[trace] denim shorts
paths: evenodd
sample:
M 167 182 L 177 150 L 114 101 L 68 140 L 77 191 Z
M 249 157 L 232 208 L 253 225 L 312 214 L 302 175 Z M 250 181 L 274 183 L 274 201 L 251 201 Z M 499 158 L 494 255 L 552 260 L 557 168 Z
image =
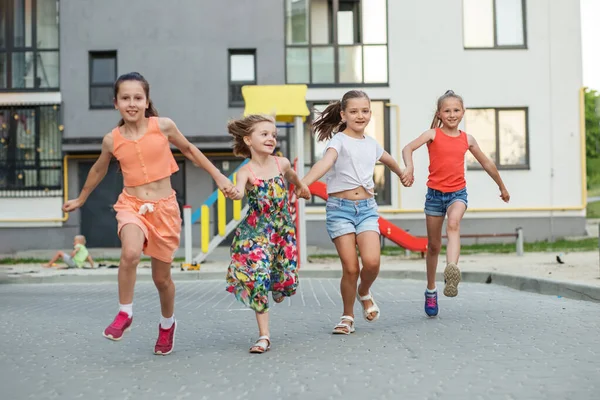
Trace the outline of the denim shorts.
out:
M 462 202 L 468 207 L 467 189 L 464 188 L 454 192 L 442 192 L 428 187 L 426 195 L 425 207 L 424 211 L 426 215 L 435 216 L 445 216 L 450 205 L 458 201 Z
M 378 222 L 379 218 L 376 200 L 373 198 L 355 201 L 333 197 L 329 197 L 326 204 L 326 225 L 329 236 L 332 240 L 343 235 L 353 233 L 357 235 L 366 231 L 371 231 L 380 232 Z

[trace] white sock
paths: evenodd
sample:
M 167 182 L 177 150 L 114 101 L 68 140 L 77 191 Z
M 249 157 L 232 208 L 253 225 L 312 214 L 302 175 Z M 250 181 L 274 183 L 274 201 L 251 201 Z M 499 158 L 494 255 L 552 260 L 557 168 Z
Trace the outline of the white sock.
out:
M 172 317 L 168 318 L 161 316 L 160 322 L 160 326 L 164 329 L 170 329 L 174 323 L 175 322 L 174 315 Z
M 435 293 L 437 291 L 437 287 L 431 290 L 428 288 L 426 288 L 426 292 L 432 294 L 430 293 Z
M 120 313 L 122 311 L 127 313 L 129 317 L 132 317 L 132 312 L 133 304 L 131 303 L 129 304 L 119 304 L 119 309 Z

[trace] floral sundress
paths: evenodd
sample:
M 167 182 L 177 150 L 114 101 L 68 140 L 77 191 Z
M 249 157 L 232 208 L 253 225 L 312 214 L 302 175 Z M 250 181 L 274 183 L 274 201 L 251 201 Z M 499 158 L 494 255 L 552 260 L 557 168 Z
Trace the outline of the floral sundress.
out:
M 275 158 L 280 175 L 270 179 L 259 179 L 248 166 L 254 177 L 253 187 L 247 191 L 249 209 L 246 216 L 237 229 L 231 247 L 231 260 L 226 277 L 227 285 L 226 290 L 234 294 L 239 301 L 259 313 L 267 312 L 269 308 L 268 292 L 271 291 L 273 298 L 294 295 L 298 286 L 296 232 L 289 210 L 287 190 L 277 158 Z

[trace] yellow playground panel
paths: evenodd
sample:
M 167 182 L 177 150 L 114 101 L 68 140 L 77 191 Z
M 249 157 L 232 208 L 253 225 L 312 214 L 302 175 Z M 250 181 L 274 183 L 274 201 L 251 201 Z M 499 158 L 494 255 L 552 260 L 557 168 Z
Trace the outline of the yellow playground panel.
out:
M 184 206 L 184 222 L 185 262 L 181 264 L 181 270 L 199 270 L 201 264 L 212 250 L 226 238 L 237 226 L 241 221 L 246 209 L 242 210 L 242 201 L 233 201 L 233 218 L 230 222 L 226 220 L 226 213 L 227 202 L 223 193 L 217 190 L 207 199 L 201 207 L 192 213 L 191 206 Z M 306 103 L 307 85 L 250 85 L 242 88 L 245 105 L 244 115 L 257 114 L 272 115 L 279 122 L 293 123 L 295 134 L 287 139 L 292 141 L 296 154 L 289 155 L 290 158 L 296 157 L 299 166 L 304 164 L 303 152 L 298 150 L 304 148 L 304 133 L 303 122 L 310 113 Z M 303 263 L 306 258 L 304 207 L 304 202 L 300 201 L 298 205 L 298 244 L 299 262 Z M 192 258 L 192 226 L 196 221 L 200 221 L 201 246 L 200 253 Z M 217 235 L 211 238 L 211 208 L 216 204 L 217 210 Z M 229 178 L 236 182 L 237 170 Z M 298 173 L 301 177 L 301 168 Z

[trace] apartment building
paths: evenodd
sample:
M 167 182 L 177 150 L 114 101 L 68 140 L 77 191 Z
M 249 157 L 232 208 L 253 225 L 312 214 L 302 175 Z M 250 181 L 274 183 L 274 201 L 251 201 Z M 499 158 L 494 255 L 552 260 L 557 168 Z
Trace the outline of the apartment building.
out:
M 367 131 L 399 161 L 401 148 L 430 126 L 438 97 L 450 88 L 464 97 L 466 110 L 462 128 L 475 136 L 484 152 L 495 161 L 511 194 L 511 203 L 503 204 L 496 186 L 469 154 L 465 160 L 470 206 L 463 223 L 463 232 L 476 234 L 513 232 L 523 226 L 527 241 L 582 234 L 585 228 L 585 160 L 581 96 L 582 79 L 579 1 L 567 0 L 436 0 L 427 2 L 404 0 L 181 0 L 167 8 L 162 1 L 72 0 L 0 0 L 0 254 L 31 248 L 58 248 L 68 246 L 76 232 L 85 234 L 91 247 L 119 247 L 112 205 L 123 186 L 115 165 L 82 209 L 66 217 L 60 210 L 65 196 L 76 197 L 99 151 L 102 137 L 112 129 L 120 118 L 112 103 L 112 83 L 122 72 L 139 71 L 151 82 L 151 97 L 160 114 L 174 119 L 180 130 L 227 174 L 242 162 L 232 154 L 225 127 L 227 120 L 243 114 L 244 102 L 240 88 L 245 85 L 307 84 L 309 108 L 319 110 L 351 89 L 364 89 L 372 99 L 373 117 Z M 417 236 L 425 233 L 423 209 L 428 161 L 425 147 L 415 153 L 415 186 L 404 189 L 394 175 L 379 165 L 374 173 L 380 214 Z M 181 170 L 171 178 L 180 203 L 198 207 L 215 188 L 208 175 L 174 151 Z M 308 245 L 327 245 L 323 202 L 315 198 L 307 204 Z M 307 128 L 304 153 L 307 167 L 320 158 L 325 144 L 312 139 Z M 283 154 L 291 154 L 288 130 L 282 127 L 280 144 Z

